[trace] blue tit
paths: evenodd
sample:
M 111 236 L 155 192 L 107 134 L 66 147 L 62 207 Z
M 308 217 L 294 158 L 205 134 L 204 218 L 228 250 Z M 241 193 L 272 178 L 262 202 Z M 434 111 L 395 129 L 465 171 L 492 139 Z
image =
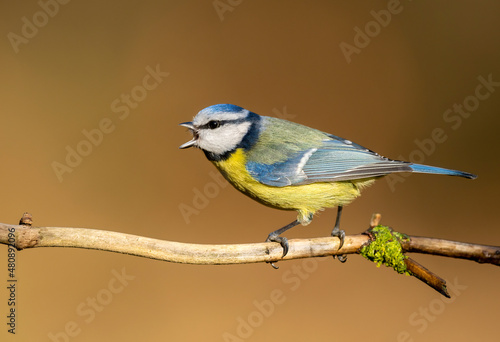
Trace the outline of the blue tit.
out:
M 414 172 L 457 176 L 474 179 L 475 175 L 465 172 L 388 159 L 349 140 L 302 125 L 278 118 L 262 116 L 238 106 L 229 104 L 218 104 L 203 109 L 194 118 L 192 122 L 184 122 L 179 125 L 189 128 L 194 138 L 179 148 L 197 147 L 202 150 L 230 184 L 247 196 L 269 207 L 285 210 L 294 210 L 298 212 L 297 219 L 289 224 L 270 233 L 266 241 L 279 242 L 283 248 L 283 257 L 288 253 L 288 240 L 280 235 L 289 229 L 299 224 L 306 225 L 310 223 L 315 213 L 326 208 L 338 207 L 337 218 L 331 234 L 340 239 L 339 250 L 343 245 L 345 232 L 339 228 L 342 208 L 360 195 L 362 189 L 374 183 L 377 178 L 396 172 Z

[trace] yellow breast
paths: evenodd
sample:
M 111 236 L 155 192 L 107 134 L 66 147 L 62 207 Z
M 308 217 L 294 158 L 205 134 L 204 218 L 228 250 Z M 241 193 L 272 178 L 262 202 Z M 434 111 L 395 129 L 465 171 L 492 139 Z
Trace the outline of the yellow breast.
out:
M 363 179 L 350 181 L 332 182 L 324 182 L 293 186 L 277 187 L 266 185 L 261 183 L 252 177 L 245 168 L 246 160 L 243 149 L 237 149 L 229 158 L 223 161 L 213 161 L 214 164 L 228 181 L 237 189 L 246 195 L 261 203 L 274 208 L 285 210 L 298 210 L 298 220 L 303 224 L 309 223 L 311 215 L 322 209 L 346 205 L 360 195 L 361 188 L 371 185 L 375 179 Z

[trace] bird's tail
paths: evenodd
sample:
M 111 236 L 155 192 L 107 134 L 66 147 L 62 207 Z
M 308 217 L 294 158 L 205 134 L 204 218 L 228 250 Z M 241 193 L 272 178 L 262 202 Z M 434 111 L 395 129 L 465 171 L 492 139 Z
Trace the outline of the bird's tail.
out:
M 461 171 L 442 168 L 424 165 L 418 164 L 409 164 L 410 168 L 413 170 L 412 172 L 420 173 L 437 174 L 456 176 L 465 177 L 463 178 L 473 179 L 477 178 L 477 176 L 473 174 Z

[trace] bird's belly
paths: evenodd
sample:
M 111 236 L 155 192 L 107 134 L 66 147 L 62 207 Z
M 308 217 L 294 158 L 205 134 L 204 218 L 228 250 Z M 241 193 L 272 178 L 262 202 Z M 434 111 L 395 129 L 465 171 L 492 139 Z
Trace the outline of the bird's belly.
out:
M 237 189 L 246 195 L 263 204 L 275 208 L 285 210 L 295 210 L 299 211 L 299 220 L 303 215 L 305 222 L 307 216 L 325 208 L 335 207 L 340 205 L 345 206 L 360 195 L 360 189 L 373 183 L 375 179 L 363 179 L 350 181 L 330 182 L 322 182 L 293 186 L 276 187 L 263 184 L 252 177 L 245 168 L 245 158 L 242 150 L 237 150 L 227 159 L 223 161 L 215 161 L 214 164 L 229 182 Z

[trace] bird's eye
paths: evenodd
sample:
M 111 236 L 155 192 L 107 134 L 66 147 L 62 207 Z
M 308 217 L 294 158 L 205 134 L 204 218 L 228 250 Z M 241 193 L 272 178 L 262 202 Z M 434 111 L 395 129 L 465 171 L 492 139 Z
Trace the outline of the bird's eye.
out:
M 220 127 L 221 123 L 220 121 L 211 121 L 208 123 L 208 127 L 211 129 L 215 129 L 219 127 Z

